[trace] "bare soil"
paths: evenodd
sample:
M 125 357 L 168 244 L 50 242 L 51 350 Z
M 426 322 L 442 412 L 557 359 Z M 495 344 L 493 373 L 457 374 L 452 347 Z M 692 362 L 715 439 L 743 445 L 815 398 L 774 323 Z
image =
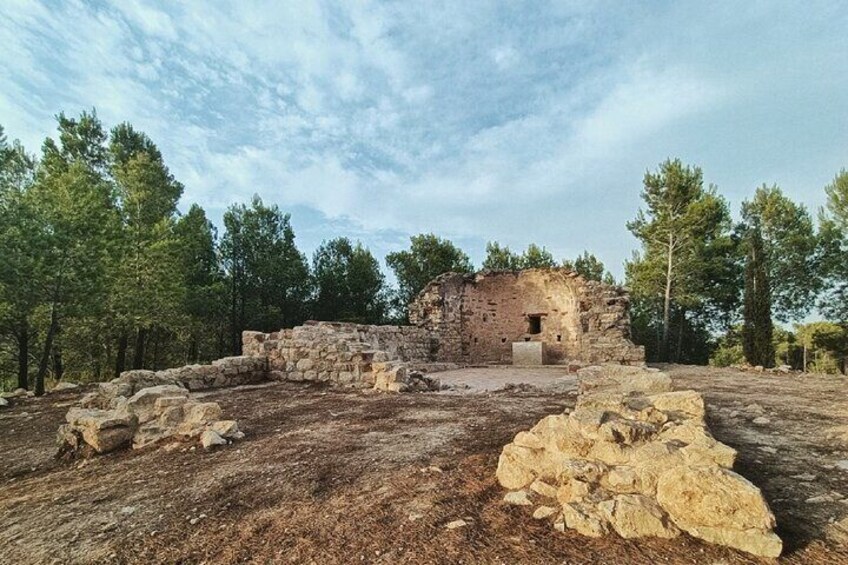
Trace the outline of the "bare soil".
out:
M 686 537 L 670 540 L 587 539 L 573 532 L 557 533 L 546 523 L 533 520 L 528 509 L 505 506 L 494 473 L 500 449 L 519 431 L 575 403 L 574 384 L 557 372 L 522 378 L 521 369 L 494 369 L 492 375 L 506 380 L 506 390 L 488 392 L 485 386 L 470 387 L 466 392 L 384 395 L 282 383 L 215 391 L 204 396 L 221 403 L 225 414 L 239 420 L 246 439 L 209 453 L 186 444 L 172 444 L 74 462 L 55 460 L 54 432 L 80 393 L 68 392 L 23 400 L 0 412 L 0 563 L 572 563 L 760 563 L 747 555 Z M 698 367 L 671 366 L 669 370 L 679 388 L 694 388 L 705 393 L 713 435 L 741 451 L 736 469 L 760 487 L 774 510 L 785 546 L 784 563 L 848 563 L 848 547 L 824 539 L 828 521 L 848 514 L 848 472 L 836 464 L 848 458 L 848 446 L 827 438 L 828 428 L 848 424 L 848 380 L 841 377 L 755 374 Z M 770 423 L 755 425 L 745 407 L 757 402 Z M 449 531 L 444 525 L 461 518 L 467 526 Z M 480 369 L 455 379 L 481 379 Z M 806 502 L 823 494 L 830 501 Z M 514 386 L 529 379 L 535 386 Z

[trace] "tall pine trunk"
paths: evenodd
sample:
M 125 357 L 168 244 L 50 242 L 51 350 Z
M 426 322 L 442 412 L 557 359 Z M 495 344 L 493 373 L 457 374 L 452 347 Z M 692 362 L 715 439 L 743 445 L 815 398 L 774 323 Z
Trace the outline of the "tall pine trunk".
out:
M 664 298 L 663 316 L 662 337 L 660 358 L 665 361 L 669 361 L 670 353 L 669 347 L 671 298 L 673 267 L 673 247 L 674 243 L 673 236 L 670 232 L 669 237 L 667 255 L 666 280 Z
M 60 344 L 54 344 L 52 357 L 53 363 L 53 367 L 54 379 L 57 381 L 61 381 L 63 377 L 64 371 L 64 367 L 62 355 L 62 349 Z
M 134 356 L 133 369 L 140 370 L 138 369 L 143 369 L 145 354 L 145 348 L 147 333 L 146 329 L 140 326 L 137 330 L 135 351 L 134 352 Z
M 48 369 L 56 333 L 58 329 L 58 314 L 56 304 L 51 304 L 51 314 L 50 323 L 46 337 L 44 347 L 41 358 L 35 384 L 35 392 L 36 396 L 42 396 L 45 392 L 45 380 Z
M 126 363 L 126 357 L 128 345 L 128 334 L 123 330 L 118 339 L 118 348 L 116 356 L 115 373 L 116 378 L 120 376 L 125 371 Z
M 28 321 L 25 317 L 19 324 L 18 333 L 18 388 L 29 389 L 28 375 L 29 357 L 29 339 L 30 335 Z

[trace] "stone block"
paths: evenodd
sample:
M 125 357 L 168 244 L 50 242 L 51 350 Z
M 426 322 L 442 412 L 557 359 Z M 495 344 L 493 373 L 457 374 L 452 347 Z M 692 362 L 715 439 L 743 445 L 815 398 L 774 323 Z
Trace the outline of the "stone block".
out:
M 532 341 L 528 342 L 512 342 L 512 365 L 543 365 L 545 361 L 545 343 L 537 341 Z

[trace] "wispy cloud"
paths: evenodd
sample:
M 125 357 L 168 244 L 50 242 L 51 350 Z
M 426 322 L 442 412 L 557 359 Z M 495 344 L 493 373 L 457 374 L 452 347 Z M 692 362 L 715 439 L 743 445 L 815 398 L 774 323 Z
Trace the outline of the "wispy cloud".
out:
M 0 34 L 5 38 L 0 63 L 0 122 L 34 151 L 53 128 L 52 115 L 62 110 L 72 113 L 95 106 L 107 124 L 128 120 L 154 137 L 186 189 L 185 201 L 199 201 L 217 218 L 230 203 L 258 194 L 296 212 L 295 223 L 307 248 L 343 230 L 367 241 L 381 254 L 414 232 L 430 229 L 461 240 L 478 259 L 488 238 L 520 247 L 534 240 L 565 256 L 592 248 L 616 269 L 633 244 L 623 225 L 636 210 L 642 173 L 667 157 L 676 155 L 704 166 L 707 177 L 738 203 L 758 182 L 781 182 L 791 195 L 817 206 L 822 186 L 845 161 L 848 71 L 847 15 L 837 4 L 791 5 L 636 5 L 455 2 L 442 5 L 361 1 L 339 3 L 250 1 L 235 4 L 130 0 L 105 4 L 75 1 L 59 3 L 16 0 L 0 4 Z

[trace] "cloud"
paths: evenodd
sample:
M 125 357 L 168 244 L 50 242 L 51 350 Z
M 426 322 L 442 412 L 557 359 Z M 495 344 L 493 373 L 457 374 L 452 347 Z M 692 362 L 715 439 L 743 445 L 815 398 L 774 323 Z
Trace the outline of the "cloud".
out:
M 592 248 L 620 274 L 619 265 L 635 244 L 623 225 L 637 209 L 642 175 L 670 155 L 704 166 L 706 176 L 736 203 L 762 181 L 782 183 L 792 196 L 815 206 L 822 202 L 821 188 L 842 165 L 848 134 L 839 118 L 848 114 L 846 12 L 823 2 L 814 9 L 770 4 L 699 6 L 691 5 L 499 4 L 477 0 L 430 5 L 368 1 L 287 3 L 253 0 L 233 4 L 130 1 L 106 4 L 75 2 L 52 4 L 20 0 L 0 5 L 0 31 L 6 42 L 0 65 L 0 118 L 10 137 L 20 137 L 33 152 L 55 127 L 51 116 L 62 110 L 70 114 L 95 106 L 108 126 L 126 120 L 149 133 L 186 189 L 184 203 L 198 201 L 218 219 L 228 204 L 259 195 L 299 214 L 294 223 L 311 245 L 343 229 L 384 251 L 403 244 L 408 234 L 432 230 L 465 242 L 479 262 L 485 240 L 497 239 L 519 249 L 534 241 L 565 257 Z

